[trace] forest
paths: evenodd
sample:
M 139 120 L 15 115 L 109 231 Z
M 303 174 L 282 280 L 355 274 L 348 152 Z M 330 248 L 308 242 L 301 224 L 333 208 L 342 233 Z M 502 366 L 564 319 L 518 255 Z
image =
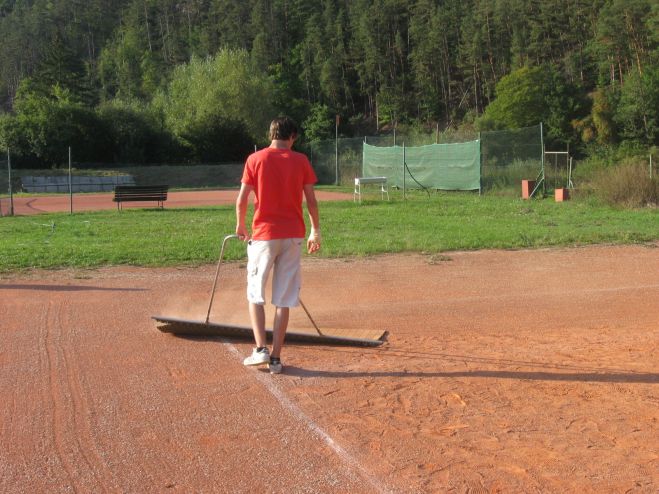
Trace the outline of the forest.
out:
M 428 132 L 465 129 L 492 130 L 523 127 L 543 122 L 548 143 L 582 156 L 622 149 L 645 152 L 659 144 L 659 1 L 649 0 L 0 0 L 0 147 L 10 149 L 18 167 L 56 166 L 64 162 L 68 146 L 74 146 L 76 161 L 94 163 L 239 162 L 257 145 L 264 145 L 270 118 L 287 113 L 303 125 L 305 141 L 334 139 L 336 121 L 340 137 L 376 135 L 393 131 Z

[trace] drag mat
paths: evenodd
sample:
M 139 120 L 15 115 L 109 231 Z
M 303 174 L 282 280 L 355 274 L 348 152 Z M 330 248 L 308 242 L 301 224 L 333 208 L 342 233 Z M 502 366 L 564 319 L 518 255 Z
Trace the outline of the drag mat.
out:
M 286 342 L 300 342 L 314 344 L 365 346 L 378 346 L 384 343 L 387 331 L 354 329 L 350 330 L 332 329 L 323 329 L 323 335 L 309 331 L 290 330 L 286 332 Z M 242 339 L 253 339 L 253 332 L 251 327 L 209 322 L 189 320 L 162 316 L 153 316 L 159 330 L 166 333 L 189 336 L 221 336 Z M 266 335 L 269 341 L 272 339 L 272 328 L 266 328 Z

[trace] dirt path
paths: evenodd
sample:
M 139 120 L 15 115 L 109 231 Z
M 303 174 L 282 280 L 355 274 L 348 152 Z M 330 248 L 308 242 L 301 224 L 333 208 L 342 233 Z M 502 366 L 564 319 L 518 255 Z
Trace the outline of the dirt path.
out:
M 389 341 L 381 348 L 287 346 L 284 356 L 285 374 L 276 377 L 240 364 L 252 347 L 248 341 L 181 338 L 159 333 L 149 317 L 158 314 L 203 319 L 215 266 L 179 269 L 112 268 L 88 271 L 40 272 L 0 279 L 0 401 L 0 492 L 499 492 L 656 492 L 659 488 L 659 303 L 659 249 L 656 245 L 523 251 L 452 253 L 442 258 L 416 255 L 383 256 L 362 260 L 304 260 L 304 301 L 320 327 L 388 329 Z M 243 263 L 225 264 L 211 319 L 246 325 Z M 293 310 L 291 327 L 310 328 L 302 310 Z

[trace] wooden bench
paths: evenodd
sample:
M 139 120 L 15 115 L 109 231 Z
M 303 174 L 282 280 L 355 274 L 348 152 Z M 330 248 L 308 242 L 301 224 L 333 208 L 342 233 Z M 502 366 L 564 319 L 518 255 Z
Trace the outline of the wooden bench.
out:
M 383 200 L 386 193 L 387 197 L 387 200 L 389 200 L 389 194 L 387 184 L 387 177 L 355 177 L 355 186 L 353 196 L 353 203 L 358 196 L 361 204 L 362 192 L 362 186 L 372 184 L 380 185 L 380 189 L 382 198 Z
M 164 203 L 167 199 L 168 185 L 133 186 L 119 185 L 114 188 L 114 196 L 113 201 L 117 203 L 118 210 L 122 210 L 122 202 L 145 201 L 152 201 L 156 202 L 160 208 L 164 208 Z

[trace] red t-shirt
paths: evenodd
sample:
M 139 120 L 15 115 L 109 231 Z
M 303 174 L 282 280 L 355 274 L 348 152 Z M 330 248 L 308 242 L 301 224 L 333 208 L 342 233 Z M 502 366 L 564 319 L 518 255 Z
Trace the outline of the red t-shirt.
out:
M 271 240 L 285 238 L 303 238 L 305 234 L 305 227 L 302 210 L 303 189 L 306 184 L 316 184 L 317 179 L 308 159 L 304 154 L 287 149 L 265 148 L 248 156 L 240 182 L 254 187 L 255 197 L 255 211 L 252 227 L 252 238 L 256 240 Z

